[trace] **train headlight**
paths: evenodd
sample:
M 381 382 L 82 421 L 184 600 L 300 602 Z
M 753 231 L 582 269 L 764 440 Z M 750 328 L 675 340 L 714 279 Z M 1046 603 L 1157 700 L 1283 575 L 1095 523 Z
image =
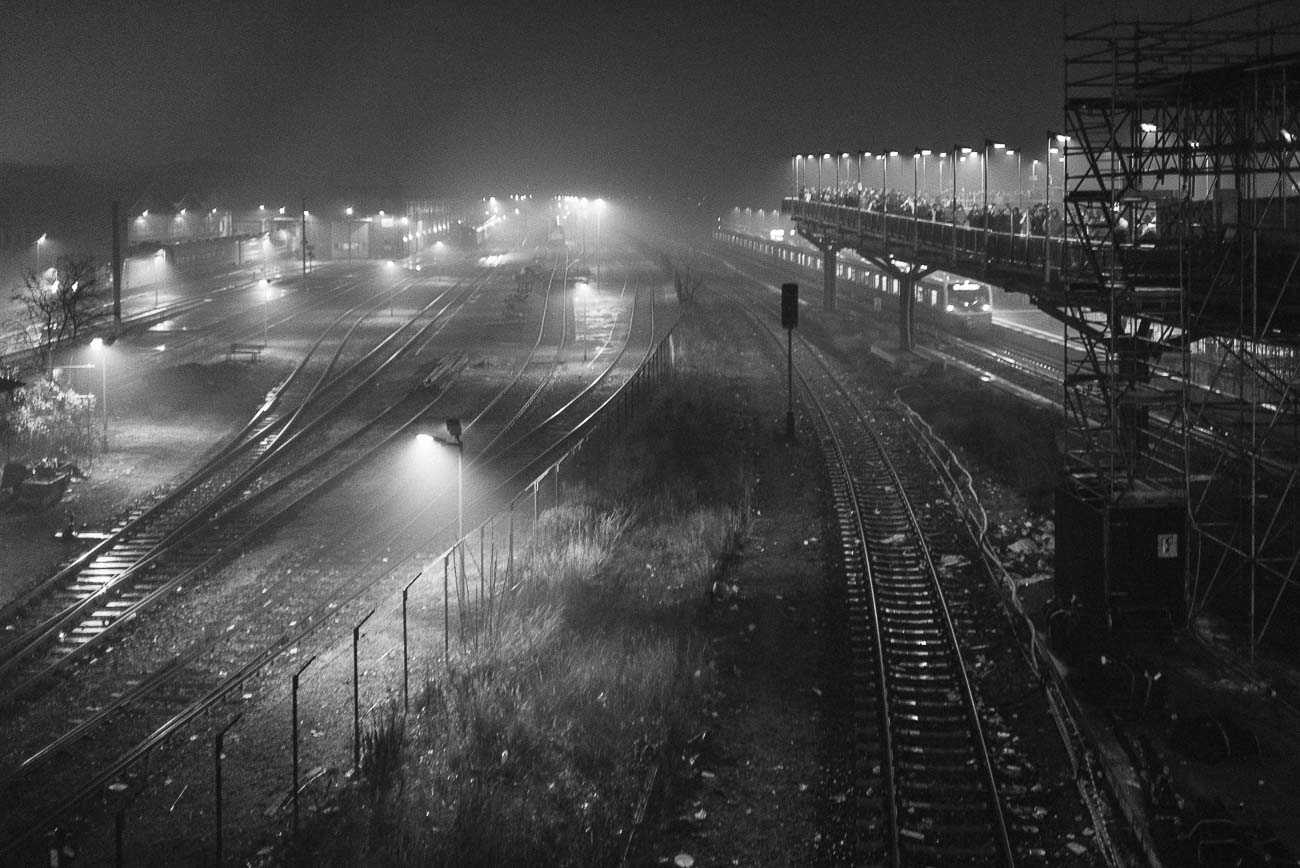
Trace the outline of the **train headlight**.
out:
M 951 303 L 946 305 L 946 312 L 952 312 L 955 310 L 955 306 Z

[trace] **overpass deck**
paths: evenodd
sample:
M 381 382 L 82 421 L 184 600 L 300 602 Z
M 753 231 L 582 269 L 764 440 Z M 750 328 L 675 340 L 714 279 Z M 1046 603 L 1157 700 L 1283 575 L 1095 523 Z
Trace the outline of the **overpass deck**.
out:
M 1252 287 L 1223 286 L 1221 265 L 1243 241 L 1228 231 L 1203 237 L 1197 244 L 1131 242 L 1121 246 L 1015 232 L 993 226 L 983 227 L 920 219 L 910 215 L 862 209 L 855 203 L 835 199 L 785 198 L 780 210 L 794 221 L 800 233 L 818 246 L 852 249 L 870 258 L 901 260 L 966 276 L 1026 294 L 1037 307 L 1065 322 L 1076 320 L 1081 309 L 1108 310 L 1117 305 L 1118 312 L 1205 334 L 1248 336 L 1256 340 L 1284 343 L 1300 341 L 1300 293 L 1289 290 L 1300 256 L 1295 239 L 1263 239 L 1258 283 Z M 1196 322 L 1185 322 L 1189 311 Z M 1191 287 L 1185 300 L 1183 287 Z

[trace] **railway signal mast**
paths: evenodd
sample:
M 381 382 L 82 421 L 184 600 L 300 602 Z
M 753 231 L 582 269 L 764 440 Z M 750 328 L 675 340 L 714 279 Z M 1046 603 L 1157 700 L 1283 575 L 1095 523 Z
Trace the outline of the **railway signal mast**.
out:
M 792 341 L 793 329 L 798 325 L 798 283 L 784 283 L 782 287 L 781 310 L 781 324 L 787 331 L 787 394 L 786 435 L 788 440 L 793 441 L 795 437 L 795 429 L 793 407 L 792 374 Z

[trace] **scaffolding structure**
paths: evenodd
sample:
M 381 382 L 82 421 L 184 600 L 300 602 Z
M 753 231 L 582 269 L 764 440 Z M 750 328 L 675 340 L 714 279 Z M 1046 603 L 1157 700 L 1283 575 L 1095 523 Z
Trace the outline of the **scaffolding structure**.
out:
M 1178 602 L 1168 609 L 1183 624 L 1210 613 L 1237 625 L 1251 656 L 1280 624 L 1300 625 L 1300 273 L 1300 5 L 1292 0 L 1265 0 L 1199 19 L 1177 22 L 1113 21 L 1066 35 L 1065 203 L 1069 242 L 1082 248 L 1084 265 L 1059 274 L 1068 321 L 1064 394 L 1067 434 L 1064 489 L 1100 510 L 1159 508 L 1183 513 L 1182 537 L 1161 535 L 1159 556 L 1176 559 L 1183 576 Z M 1107 586 L 1131 586 L 1134 578 L 1112 575 Z M 1126 568 L 1108 557 L 1108 571 Z

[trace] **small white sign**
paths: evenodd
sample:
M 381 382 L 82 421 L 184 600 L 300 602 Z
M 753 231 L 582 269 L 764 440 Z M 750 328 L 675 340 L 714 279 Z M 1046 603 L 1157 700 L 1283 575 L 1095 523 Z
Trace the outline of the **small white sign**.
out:
M 1178 533 L 1168 533 L 1166 534 L 1158 534 L 1157 538 L 1158 558 L 1163 559 L 1170 559 L 1178 557 Z

